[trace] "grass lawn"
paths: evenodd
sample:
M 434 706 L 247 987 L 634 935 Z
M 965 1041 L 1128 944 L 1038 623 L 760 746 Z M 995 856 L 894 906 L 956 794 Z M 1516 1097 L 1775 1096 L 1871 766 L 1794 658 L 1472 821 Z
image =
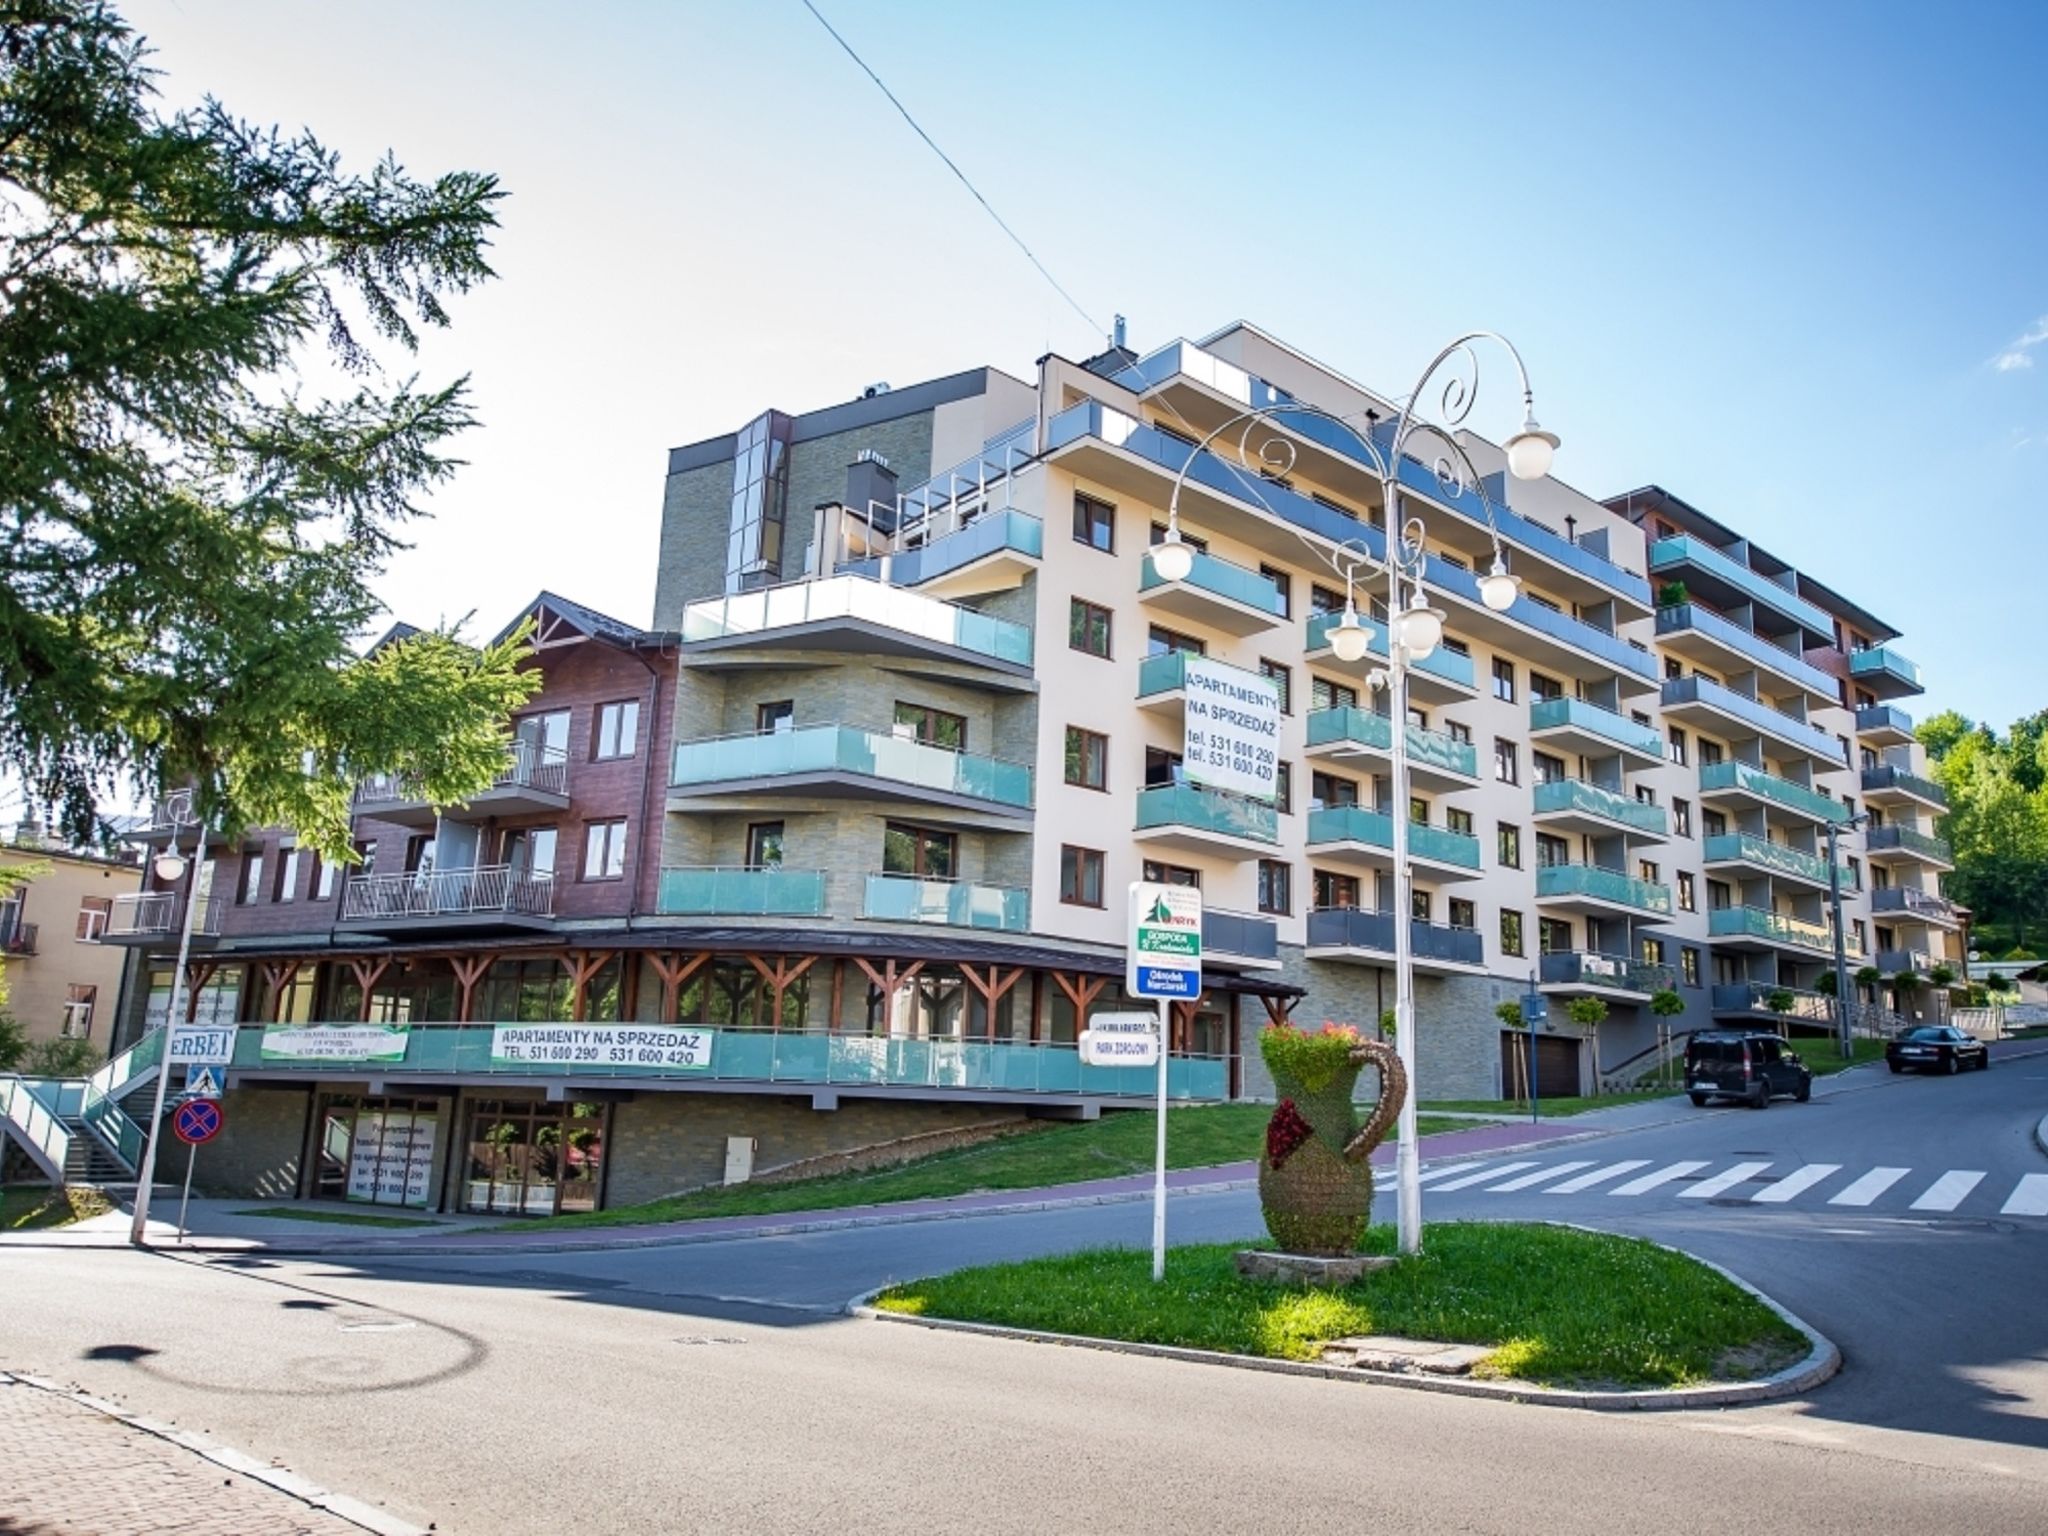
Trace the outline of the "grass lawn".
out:
M 414 1228 L 432 1226 L 438 1224 L 428 1220 L 316 1209 L 285 1207 L 239 1209 L 229 1214 L 237 1216 L 383 1228 Z
M 1756 1300 L 1698 1262 L 1634 1239 L 1536 1225 L 1450 1223 L 1429 1227 L 1423 1254 L 1339 1290 L 1286 1287 L 1240 1279 L 1233 1265 L 1234 1245 L 1191 1245 L 1170 1250 L 1165 1282 L 1151 1282 L 1149 1251 L 1106 1250 L 969 1269 L 892 1288 L 875 1303 L 884 1311 L 1295 1360 L 1315 1360 L 1324 1341 L 1369 1333 L 1498 1346 L 1475 1373 L 1556 1386 L 1672 1386 L 1762 1376 L 1803 1356 L 1807 1341 Z M 1394 1230 L 1377 1226 L 1367 1236 L 1368 1251 L 1393 1252 Z
M 1541 1117 L 1546 1118 L 1562 1118 L 1595 1110 L 1648 1101 L 1671 1096 L 1680 1091 L 1675 1086 L 1668 1091 L 1656 1090 L 1613 1093 L 1596 1097 L 1545 1097 L 1541 1099 Z M 1418 1107 L 1423 1115 L 1435 1110 L 1491 1114 L 1506 1119 L 1528 1118 L 1530 1109 L 1528 1100 L 1458 1100 L 1454 1101 L 1428 1101 Z
M 62 1227 L 75 1221 L 102 1214 L 114 1208 L 96 1189 L 58 1189 L 33 1185 L 0 1187 L 0 1231 L 21 1231 Z
M 1838 1042 L 1832 1039 L 1799 1038 L 1792 1041 L 1792 1048 L 1815 1076 L 1826 1076 L 1857 1066 L 1880 1062 L 1884 1059 L 1886 1041 L 1858 1038 L 1852 1041 L 1853 1057 L 1846 1059 L 1841 1056 Z
M 1154 1160 L 1156 1117 L 1152 1111 L 1108 1112 L 1095 1122 L 1051 1123 L 973 1146 L 944 1151 L 896 1167 L 774 1183 L 754 1183 L 703 1190 L 639 1205 L 522 1222 L 519 1230 L 606 1226 L 847 1207 L 1063 1184 L 1149 1172 Z M 1251 1103 L 1170 1109 L 1168 1123 L 1168 1164 L 1177 1169 L 1256 1160 L 1271 1108 Z M 1421 1136 L 1470 1126 L 1424 1115 L 1417 1122 Z

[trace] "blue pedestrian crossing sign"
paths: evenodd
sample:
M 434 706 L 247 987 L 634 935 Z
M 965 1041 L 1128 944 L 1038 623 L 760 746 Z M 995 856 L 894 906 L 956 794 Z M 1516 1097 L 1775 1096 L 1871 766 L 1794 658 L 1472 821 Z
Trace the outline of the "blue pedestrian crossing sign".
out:
M 225 1068 L 219 1065 L 205 1064 L 195 1064 L 187 1066 L 184 1091 L 187 1097 L 217 1099 L 224 1093 Z
M 1131 899 L 1127 947 L 1126 989 L 1133 997 L 1195 999 L 1201 994 L 1201 951 L 1202 905 L 1198 888 L 1135 881 L 1130 887 Z

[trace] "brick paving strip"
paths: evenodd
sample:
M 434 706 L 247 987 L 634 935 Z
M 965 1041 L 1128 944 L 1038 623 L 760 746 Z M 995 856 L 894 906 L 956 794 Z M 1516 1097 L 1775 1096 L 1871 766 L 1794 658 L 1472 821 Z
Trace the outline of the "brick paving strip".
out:
M 0 1530 L 30 1536 L 360 1536 L 426 1536 L 422 1528 L 347 1496 L 331 1493 L 291 1473 L 172 1426 L 132 1415 L 116 1405 L 35 1377 L 0 1370 Z

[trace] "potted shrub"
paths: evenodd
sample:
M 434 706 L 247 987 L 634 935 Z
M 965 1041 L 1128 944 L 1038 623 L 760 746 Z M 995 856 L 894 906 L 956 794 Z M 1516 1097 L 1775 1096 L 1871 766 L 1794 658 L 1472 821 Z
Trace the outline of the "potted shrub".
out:
M 1956 971 L 1945 963 L 1938 963 L 1930 968 L 1927 979 L 1936 988 L 1948 988 L 1956 981 Z
M 1685 605 L 1689 600 L 1688 590 L 1684 581 L 1671 581 L 1660 585 L 1657 591 L 1657 603 L 1659 608 L 1669 608 Z
M 1363 1038 L 1353 1026 L 1327 1024 L 1317 1032 L 1280 1024 L 1260 1031 L 1259 1048 L 1279 1099 L 1268 1125 L 1257 1178 L 1262 1209 L 1272 1239 L 1287 1253 L 1323 1257 L 1354 1255 L 1369 1222 L 1373 1191 L 1370 1155 L 1392 1126 L 1408 1091 L 1405 1073 L 1391 1045 Z M 1370 1064 L 1380 1073 L 1380 1095 L 1362 1125 L 1352 1098 L 1360 1072 Z

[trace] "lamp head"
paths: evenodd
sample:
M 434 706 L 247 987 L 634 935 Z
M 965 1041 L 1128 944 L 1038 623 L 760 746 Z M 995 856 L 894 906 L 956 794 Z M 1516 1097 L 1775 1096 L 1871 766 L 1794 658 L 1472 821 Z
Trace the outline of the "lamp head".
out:
M 1409 605 L 1398 615 L 1396 641 L 1411 661 L 1422 661 L 1433 653 L 1442 640 L 1444 613 L 1430 606 L 1421 588 L 1417 587 L 1413 592 Z
M 155 856 L 152 866 L 157 878 L 166 885 L 174 885 L 183 877 L 187 863 L 186 858 L 174 850 L 167 850 Z
M 1148 553 L 1154 569 L 1162 581 L 1175 582 L 1186 579 L 1192 571 L 1195 556 L 1192 547 L 1182 541 L 1176 528 L 1169 528 L 1165 540 L 1152 546 Z
M 1496 554 L 1490 571 L 1477 582 L 1483 606 L 1494 612 L 1504 612 L 1511 608 L 1519 593 L 1519 580 L 1508 572 L 1501 556 Z
M 1508 440 L 1505 446 L 1511 472 L 1517 479 L 1530 480 L 1542 478 L 1551 468 L 1555 451 L 1561 440 L 1557 435 L 1542 429 L 1531 414 L 1526 417 L 1521 429 Z
M 1340 661 L 1353 662 L 1361 660 L 1369 649 L 1371 634 L 1360 622 L 1354 608 L 1347 606 L 1339 622 L 1329 633 L 1329 643 L 1334 654 Z

